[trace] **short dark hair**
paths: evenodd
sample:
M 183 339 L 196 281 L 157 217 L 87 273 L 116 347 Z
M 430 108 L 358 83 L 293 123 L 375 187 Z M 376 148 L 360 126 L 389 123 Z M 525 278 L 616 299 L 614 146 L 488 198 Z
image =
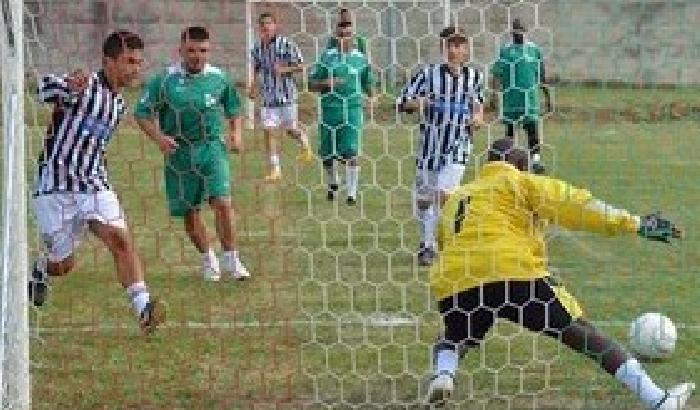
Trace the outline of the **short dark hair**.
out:
M 528 171 L 529 155 L 528 151 L 515 145 L 513 139 L 509 138 L 502 138 L 493 142 L 489 148 L 487 157 L 488 161 L 504 161 L 508 162 L 517 168 L 522 171 Z
M 144 49 L 144 41 L 135 33 L 123 30 L 122 30 L 111 33 L 104 41 L 103 44 L 103 56 L 113 58 L 115 58 L 122 54 L 126 49 L 133 50 L 140 50 Z
M 190 26 L 183 31 L 181 35 L 181 41 L 191 40 L 198 41 L 204 41 L 210 39 L 210 35 L 208 29 L 204 27 L 200 26 Z
M 262 13 L 261 13 L 258 19 L 258 23 L 262 23 L 263 20 L 268 18 L 272 19 L 273 22 L 276 22 L 276 19 L 273 13 L 269 12 L 264 12 Z
M 440 31 L 439 36 L 441 40 L 444 40 L 451 44 L 461 44 L 467 42 L 467 36 L 460 29 L 455 26 L 449 26 Z

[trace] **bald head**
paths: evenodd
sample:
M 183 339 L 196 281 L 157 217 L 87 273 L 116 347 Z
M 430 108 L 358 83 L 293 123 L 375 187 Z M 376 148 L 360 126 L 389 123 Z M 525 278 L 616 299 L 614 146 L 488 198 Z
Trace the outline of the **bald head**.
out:
M 488 155 L 487 157 L 488 161 L 504 161 L 509 163 L 522 171 L 527 171 L 528 169 L 529 155 L 527 151 L 515 145 L 512 139 L 508 138 L 505 138 L 494 141 L 488 151 Z

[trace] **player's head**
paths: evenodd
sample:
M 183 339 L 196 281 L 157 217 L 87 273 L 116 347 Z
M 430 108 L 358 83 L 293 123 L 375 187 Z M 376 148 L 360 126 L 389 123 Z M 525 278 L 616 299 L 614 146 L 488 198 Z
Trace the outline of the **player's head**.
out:
M 441 33 L 441 40 L 443 43 L 442 52 L 446 54 L 447 61 L 452 64 L 460 64 L 464 63 L 468 60 L 469 46 L 467 36 L 462 32 L 456 28 L 452 27 L 449 27 Z M 445 33 L 445 37 L 442 39 L 442 33 Z
M 351 21 L 346 21 L 340 20 L 336 27 L 336 36 L 341 47 L 341 49 L 346 49 L 349 44 L 351 43 L 353 35 L 353 25 Z
M 352 21 L 352 16 L 350 10 L 346 8 L 341 8 L 339 11 L 339 21 Z
M 137 34 L 127 31 L 118 31 L 111 34 L 104 40 L 103 47 L 103 65 L 106 71 L 109 72 L 110 78 L 117 83 L 113 86 L 121 87 L 135 84 L 141 76 L 141 68 L 144 60 L 143 55 L 144 44 L 141 38 Z
M 258 21 L 260 32 L 260 36 L 265 39 L 271 39 L 276 35 L 277 31 L 277 24 L 275 16 L 269 12 L 264 12 L 259 16 Z
M 444 54 L 446 50 L 446 43 L 448 38 L 453 35 L 457 32 L 457 30 L 455 26 L 449 26 L 442 29 L 439 35 L 440 43 L 440 50 L 441 54 Z
M 190 73 L 198 73 L 202 71 L 209 60 L 209 56 L 211 47 L 209 31 L 204 27 L 196 26 L 192 26 L 185 29 L 181 35 L 181 42 L 179 52 L 186 69 Z
M 518 169 L 522 171 L 527 171 L 529 168 L 529 156 L 528 151 L 515 145 L 514 141 L 509 138 L 503 138 L 493 142 L 488 151 L 487 157 L 488 161 L 505 161 L 516 167 Z
M 520 18 L 514 18 L 512 25 L 512 30 L 513 42 L 517 44 L 523 44 L 525 39 L 525 34 L 527 30 Z

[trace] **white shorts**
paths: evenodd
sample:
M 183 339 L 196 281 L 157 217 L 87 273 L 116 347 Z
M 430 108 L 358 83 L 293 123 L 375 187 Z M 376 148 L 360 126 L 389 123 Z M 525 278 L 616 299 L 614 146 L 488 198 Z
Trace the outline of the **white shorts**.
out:
M 292 104 L 279 107 L 262 107 L 260 112 L 262 124 L 264 128 L 275 128 L 296 129 L 297 125 L 298 109 L 296 104 Z
M 466 167 L 465 165 L 459 164 L 449 164 L 438 171 L 430 170 L 424 170 L 418 169 L 416 175 L 416 183 L 415 190 L 416 200 L 421 201 L 432 201 L 436 199 L 436 196 L 439 192 L 450 193 L 456 189 L 461 183 Z
M 34 206 L 38 227 L 48 251 L 48 259 L 52 262 L 61 262 L 70 256 L 79 244 L 88 222 L 95 221 L 118 228 L 125 229 L 126 225 L 125 217 L 116 194 L 112 191 L 100 191 L 93 193 L 60 193 L 41 195 L 34 198 Z

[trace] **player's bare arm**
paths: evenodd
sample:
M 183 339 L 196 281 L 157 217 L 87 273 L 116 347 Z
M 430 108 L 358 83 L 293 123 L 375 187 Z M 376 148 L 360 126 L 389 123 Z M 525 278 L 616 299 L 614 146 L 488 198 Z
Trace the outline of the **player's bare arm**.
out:
M 151 141 L 155 143 L 163 154 L 167 155 L 173 153 L 178 148 L 178 144 L 173 137 L 163 134 L 160 129 L 155 119 L 136 118 L 136 121 L 140 129 L 148 136 Z
M 278 76 L 297 73 L 302 72 L 307 68 L 305 64 L 297 63 L 277 63 L 274 68 L 275 74 Z
M 229 132 L 228 137 L 226 142 L 228 149 L 232 152 L 240 153 L 243 149 L 242 128 L 242 116 L 237 116 L 229 119 Z

